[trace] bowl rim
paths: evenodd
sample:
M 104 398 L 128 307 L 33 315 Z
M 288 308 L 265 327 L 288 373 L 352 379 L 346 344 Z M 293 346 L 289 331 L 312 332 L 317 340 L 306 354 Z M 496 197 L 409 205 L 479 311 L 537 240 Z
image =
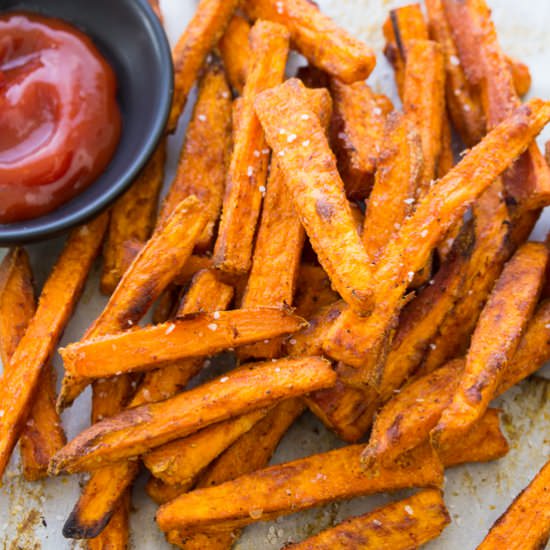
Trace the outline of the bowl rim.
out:
M 161 78 L 158 84 L 160 88 L 162 98 L 159 104 L 159 113 L 144 144 L 134 156 L 121 176 L 111 183 L 106 191 L 89 201 L 82 207 L 59 218 L 54 219 L 48 222 L 38 223 L 46 215 L 8 224 L 0 224 L 0 247 L 29 243 L 45 240 L 58 236 L 77 226 L 85 223 L 101 213 L 128 189 L 152 155 L 157 145 L 164 133 L 171 107 L 174 87 L 174 74 L 171 49 L 167 35 L 160 21 L 147 0 L 134 0 L 135 9 L 139 10 L 141 17 L 146 19 L 146 24 L 151 26 L 153 40 L 162 60 L 162 64 L 167 70 L 161 70 Z M 29 226 L 10 229 L 10 226 L 29 223 Z M 96 182 L 92 182 L 89 187 L 93 187 Z M 55 213 L 54 209 L 47 215 Z

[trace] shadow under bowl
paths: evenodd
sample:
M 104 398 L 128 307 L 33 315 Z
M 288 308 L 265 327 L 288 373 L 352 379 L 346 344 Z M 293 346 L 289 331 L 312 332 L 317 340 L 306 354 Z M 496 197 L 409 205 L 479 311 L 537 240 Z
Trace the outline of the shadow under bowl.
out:
M 122 117 L 122 132 L 120 142 L 111 161 L 101 176 L 77 196 L 49 213 L 34 219 L 6 224 L 0 224 L 0 245 L 20 244 L 53 237 L 89 220 L 106 208 L 127 189 L 150 157 L 163 133 L 171 104 L 173 88 L 173 72 L 171 50 L 162 26 L 146 0 L 0 0 L 0 15 L 9 12 L 30 12 L 61 19 L 75 26 L 87 34 L 114 69 L 118 83 L 118 100 Z

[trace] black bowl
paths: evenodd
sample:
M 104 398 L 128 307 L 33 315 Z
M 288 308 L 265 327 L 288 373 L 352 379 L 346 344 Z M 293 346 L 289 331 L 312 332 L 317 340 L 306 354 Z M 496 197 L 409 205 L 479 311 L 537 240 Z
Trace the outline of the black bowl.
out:
M 51 212 L 35 219 L 7 224 L 0 224 L 0 245 L 16 244 L 50 238 L 89 220 L 113 202 L 132 182 L 151 155 L 163 132 L 170 109 L 173 87 L 173 76 L 171 52 L 163 28 L 146 0 L 0 0 L 0 13 L 12 11 L 25 11 L 60 18 L 83 30 L 91 38 L 116 72 L 119 87 L 118 98 L 122 116 L 122 135 L 116 153 L 103 174 L 80 194 Z

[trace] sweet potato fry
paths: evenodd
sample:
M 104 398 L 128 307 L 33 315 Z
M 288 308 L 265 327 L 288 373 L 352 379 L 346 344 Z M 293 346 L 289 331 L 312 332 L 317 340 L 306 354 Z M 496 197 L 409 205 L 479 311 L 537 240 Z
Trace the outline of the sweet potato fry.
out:
M 55 408 L 55 380 L 52 365 L 47 363 L 43 368 L 28 418 L 19 439 L 23 474 L 28 481 L 38 480 L 46 476 L 50 458 L 66 443 L 65 435 Z M 14 248 L 6 255 L 0 267 L 0 357 L 4 365 L 8 365 L 9 361 L 21 339 L 35 311 L 35 302 L 31 268 L 25 250 L 21 248 Z
M 375 262 L 380 258 L 388 243 L 397 233 L 406 217 L 412 212 L 414 199 L 422 176 L 422 152 L 420 138 L 415 126 L 408 117 L 394 112 L 388 118 L 384 138 L 382 142 L 374 186 L 369 198 L 364 222 L 363 243 L 371 261 Z
M 458 53 L 451 29 L 445 15 L 441 0 L 426 0 L 426 5 L 431 38 L 439 43 L 445 55 L 446 87 L 446 100 L 451 120 L 466 145 L 472 146 L 479 142 L 485 133 L 485 116 L 482 108 L 478 90 L 471 86 L 467 79 L 462 66 L 458 57 Z
M 360 367 L 356 383 L 369 380 L 378 385 L 383 355 L 382 350 L 387 349 L 387 342 L 406 288 L 413 275 L 426 263 L 432 250 L 450 227 L 457 223 L 467 206 L 480 195 L 513 160 L 524 151 L 533 138 L 546 122 L 550 109 L 549 104 L 537 100 L 519 108 L 512 116 L 492 131 L 419 201 L 413 215 L 405 221 L 396 239 L 388 244 L 387 251 L 376 272 L 377 287 L 370 289 L 379 298 L 373 314 L 369 317 L 361 319 L 350 308 L 339 316 L 329 333 L 324 349 L 330 356 L 354 367 Z
M 211 528 L 224 529 L 241 527 L 259 520 L 266 521 L 274 519 L 279 516 L 322 505 L 328 502 L 379 492 L 417 486 L 421 487 L 438 486 L 442 480 L 442 468 L 428 444 L 416 449 L 408 462 L 394 465 L 390 470 L 377 463 L 373 469 L 365 469 L 360 462 L 361 445 L 350 446 L 261 470 L 214 487 L 199 489 L 181 496 L 160 508 L 156 519 L 161 529 L 166 532 L 177 529 L 187 533 L 197 529 Z
M 91 338 L 128 329 L 142 318 L 154 301 L 167 287 L 189 257 L 197 239 L 204 229 L 206 222 L 206 217 L 200 202 L 193 195 L 181 202 L 164 228 L 154 234 L 125 273 L 104 310 L 87 331 L 86 338 Z M 83 372 L 80 377 L 75 378 L 70 371 L 66 371 L 58 401 L 58 408 L 62 409 L 74 400 L 90 381 Z
M 151 326 L 109 336 L 94 338 L 72 344 L 60 350 L 68 376 L 78 379 L 85 377 L 89 379 L 106 378 L 130 372 L 151 370 L 165 366 L 176 361 L 218 353 L 228 348 L 235 347 L 295 332 L 305 325 L 305 321 L 284 310 L 273 308 L 255 308 L 247 310 L 234 310 L 225 312 L 205 313 L 191 315 L 159 325 Z
M 268 413 L 267 409 L 260 409 L 239 417 L 210 426 L 181 440 L 175 441 L 154 449 L 143 456 L 143 460 L 146 467 L 151 471 L 152 475 L 168 484 L 191 488 L 198 475 L 216 458 L 242 435 L 248 431 Z
M 506 56 L 506 59 L 511 72 L 515 91 L 518 96 L 521 97 L 525 96 L 529 91 L 532 81 L 530 71 L 528 66 L 522 62 L 510 56 Z
M 501 410 L 495 409 L 488 409 L 467 434 L 454 437 L 449 448 L 438 453 L 440 460 L 446 468 L 451 467 L 470 462 L 487 462 L 498 459 L 506 455 L 509 449 L 508 443 L 500 428 L 499 414 Z
M 114 291 L 129 264 L 124 257 L 127 252 L 124 245 L 128 241 L 145 242 L 150 236 L 154 228 L 159 195 L 164 179 L 164 167 L 166 159 L 166 141 L 162 139 L 148 162 L 130 188 L 115 204 L 112 208 L 107 236 L 103 249 L 103 265 L 101 279 L 101 291 L 108 296 Z
M 175 132 L 179 118 L 184 108 L 189 93 L 198 76 L 200 70 L 207 56 L 222 36 L 235 10 L 239 4 L 239 0 L 201 0 L 193 17 L 172 51 L 174 66 L 174 94 L 167 128 L 169 132 Z
M 308 105 L 303 84 L 298 79 L 290 79 L 283 84 L 260 94 L 255 102 L 256 110 L 266 133 L 266 137 L 276 156 L 279 166 L 283 172 L 288 190 L 292 195 L 297 212 L 322 266 L 328 274 L 334 287 L 353 308 L 360 312 L 368 311 L 371 304 L 371 266 L 354 225 L 350 206 L 344 194 L 344 187 L 337 170 L 336 163 L 319 120 Z
M 415 125 L 419 132 L 422 149 L 422 173 L 416 195 L 420 197 L 425 194 L 436 176 L 436 170 L 441 151 L 442 133 L 442 126 L 445 115 L 445 81 L 444 58 L 441 48 L 437 43 L 427 40 L 408 41 L 403 94 L 403 105 L 404 111 Z
M 276 161 L 272 160 L 271 169 L 268 181 L 261 218 L 255 245 L 252 266 L 241 305 L 242 308 L 265 306 L 284 308 L 292 305 L 305 236 L 304 230 L 297 215 L 290 195 L 287 191 L 283 175 Z M 239 352 L 240 359 L 253 357 L 257 359 L 279 357 L 281 350 L 281 341 L 276 339 L 266 343 L 260 343 L 242 348 Z M 330 120 L 331 106 L 331 98 L 327 90 L 309 90 L 307 94 L 312 109 L 327 126 Z
M 335 383 L 335 374 L 328 361 L 314 356 L 295 360 L 282 360 L 260 364 L 241 369 L 165 401 L 127 410 L 114 417 L 102 421 L 86 430 L 61 450 L 51 461 L 50 472 L 55 473 L 92 470 L 100 466 L 134 456 L 138 456 L 150 449 L 190 434 L 211 424 L 273 404 L 282 399 L 296 396 L 330 386 Z
M 0 401 L 3 414 L 0 419 L 0 478 L 3 473 L 22 430 L 31 408 L 33 396 L 39 382 L 41 373 L 47 364 L 79 298 L 91 266 L 99 250 L 107 226 L 107 216 L 103 215 L 94 221 L 77 229 L 73 230 L 55 266 L 43 288 L 36 311 L 9 362 L 4 365 L 4 371 L 0 380 Z
M 512 75 L 506 57 L 501 49 L 488 6 L 484 0 L 443 0 L 444 9 L 452 30 L 459 54 L 460 61 L 471 84 L 479 87 L 489 130 L 504 120 L 520 103 L 515 90 Z M 550 200 L 550 169 L 545 162 L 536 143 L 532 143 L 526 154 L 521 156 L 504 176 L 504 182 L 507 194 L 514 200 L 527 208 L 536 208 L 547 205 Z
M 482 312 L 472 339 L 466 361 L 466 365 L 451 402 L 443 413 L 439 422 L 432 432 L 432 439 L 438 449 L 448 446 L 449 433 L 466 433 L 472 425 L 485 411 L 490 401 L 494 396 L 500 380 L 519 344 L 521 336 L 534 309 L 541 291 L 548 260 L 548 250 L 543 243 L 527 243 L 521 247 L 507 265 L 497 282 Z
M 226 170 L 229 160 L 231 148 L 231 96 L 225 77 L 222 65 L 217 59 L 213 58 L 206 68 L 203 76 L 200 81 L 197 101 L 186 133 L 185 142 L 181 152 L 175 177 L 160 212 L 156 229 L 164 227 L 177 204 L 193 194 L 200 200 L 207 217 L 206 227 L 194 247 L 199 252 L 207 251 L 211 248 L 223 198 Z
M 100 535 L 87 541 L 87 550 L 123 550 L 128 548 L 129 540 L 129 518 L 131 502 L 130 495 L 128 491 L 120 500 L 118 509 L 105 529 Z
M 437 537 L 451 520 L 444 503 L 441 491 L 433 489 L 429 489 L 420 492 L 406 499 L 375 509 L 367 514 L 349 519 L 335 526 L 307 539 L 300 543 L 288 545 L 288 550 L 346 550 L 352 547 L 375 550 L 407 550 L 411 548 L 416 548 Z
M 136 462 L 128 461 L 99 469 L 93 472 L 80 497 L 63 528 L 64 536 L 68 538 L 88 538 L 97 536 L 108 523 L 115 508 L 125 490 L 131 483 L 139 471 Z M 146 374 L 130 403 L 131 408 L 147 403 L 160 401 L 171 397 L 183 389 L 187 383 L 201 368 L 203 361 L 199 358 L 185 361 Z M 178 313 L 185 314 L 200 311 L 214 311 L 227 308 L 233 294 L 232 288 L 218 281 L 212 271 L 202 271 L 195 276 Z
M 246 80 L 251 56 L 249 41 L 249 35 L 251 27 L 247 20 L 236 13 L 230 21 L 218 45 L 230 85 L 237 93 L 242 94 Z
M 338 295 L 331 288 L 330 280 L 324 270 L 320 267 L 307 264 L 302 264 L 299 271 L 296 291 L 294 303 L 296 310 L 296 314 L 308 319 L 320 308 L 333 303 L 338 300 Z
M 495 523 L 482 543 L 478 546 L 476 550 L 495 550 L 503 548 L 511 550 L 535 550 L 544 548 L 550 537 L 550 462 L 547 462 L 531 482 L 516 498 L 506 511 Z
M 199 481 L 196 488 L 204 488 L 217 485 L 263 468 L 267 465 L 279 442 L 291 425 L 303 411 L 304 407 L 300 399 L 290 399 L 280 403 L 275 407 L 259 422 L 252 429 L 242 436 L 216 460 Z M 170 532 L 167 537 L 170 542 L 186 550 L 201 550 L 205 548 L 212 550 L 227 550 L 238 537 L 239 531 L 227 530 L 210 532 L 195 532 L 189 535 L 185 535 L 175 531 Z
M 264 133 L 254 110 L 254 101 L 259 93 L 282 82 L 289 49 L 289 37 L 287 29 L 280 25 L 260 20 L 253 27 L 250 34 L 251 60 L 247 79 L 244 89 L 238 115 L 238 122 L 235 126 L 233 151 L 226 182 L 226 188 L 220 225 L 214 251 L 214 262 L 217 267 L 227 272 L 241 274 L 246 273 L 250 267 L 254 236 L 262 202 L 262 187 L 265 192 L 268 158 Z
M 378 153 L 383 136 L 385 119 L 392 107 L 391 102 L 384 96 L 385 100 L 378 97 L 365 82 L 357 82 L 349 86 L 333 78 L 330 81 L 330 88 L 334 103 L 334 110 L 331 128 L 331 144 L 337 159 L 338 170 L 344 182 L 347 196 L 351 199 L 363 199 L 367 197 L 372 186 Z
M 351 83 L 366 79 L 374 68 L 376 62 L 374 53 L 367 45 L 351 36 L 320 11 L 317 5 L 307 0 L 246 0 L 243 6 L 246 13 L 253 19 L 265 19 L 277 22 L 289 28 L 292 45 L 314 65 L 346 83 Z

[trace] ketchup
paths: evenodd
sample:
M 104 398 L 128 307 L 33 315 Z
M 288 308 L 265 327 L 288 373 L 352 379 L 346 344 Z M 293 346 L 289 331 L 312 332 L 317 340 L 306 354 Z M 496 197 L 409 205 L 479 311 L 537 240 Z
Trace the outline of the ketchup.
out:
M 113 71 L 86 35 L 73 27 L 59 20 L 28 14 L 8 14 L 0 17 L 0 224 L 33 218 L 51 211 L 83 190 L 103 172 L 113 155 L 120 137 L 121 119 L 116 99 L 116 80 Z

